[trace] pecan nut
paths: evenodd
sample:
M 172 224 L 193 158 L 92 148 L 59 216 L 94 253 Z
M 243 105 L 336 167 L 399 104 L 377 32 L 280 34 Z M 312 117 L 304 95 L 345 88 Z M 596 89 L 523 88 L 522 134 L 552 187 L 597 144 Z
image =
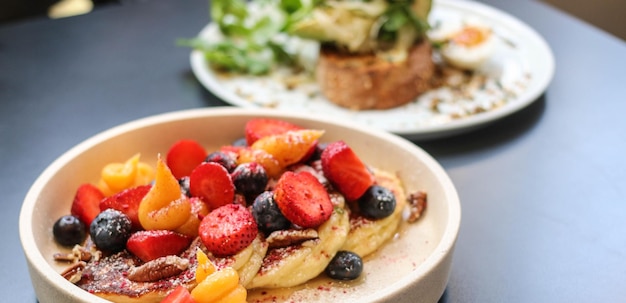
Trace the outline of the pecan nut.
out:
M 81 280 L 82 276 L 82 273 L 86 265 L 86 262 L 82 261 L 80 261 L 73 264 L 62 272 L 61 274 L 64 278 L 72 283 L 76 283 Z
M 158 258 L 154 260 L 147 262 L 140 266 L 131 268 L 128 273 L 128 279 L 137 282 L 152 282 L 171 277 L 179 274 L 186 270 L 190 266 L 189 260 L 173 255 Z
M 422 191 L 418 191 L 410 194 L 408 198 L 409 210 L 409 215 L 407 221 L 410 223 L 416 222 L 421 216 L 427 205 L 427 194 Z
M 319 237 L 317 231 L 314 229 L 307 229 L 301 230 L 291 229 L 289 230 L 280 230 L 272 232 L 267 238 L 266 240 L 270 248 L 285 247 L 301 243 L 308 240 L 316 239 Z

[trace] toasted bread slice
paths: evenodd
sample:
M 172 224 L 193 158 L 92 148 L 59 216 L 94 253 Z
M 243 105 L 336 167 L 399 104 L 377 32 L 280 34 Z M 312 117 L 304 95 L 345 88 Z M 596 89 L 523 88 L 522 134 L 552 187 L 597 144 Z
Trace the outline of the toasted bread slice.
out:
M 396 107 L 408 103 L 431 87 L 431 80 L 435 73 L 435 65 L 432 59 L 432 48 L 429 42 L 423 41 L 412 46 L 409 50 L 405 60 L 392 62 L 373 54 L 345 54 L 331 46 L 323 45 L 320 51 L 320 57 L 317 64 L 316 79 L 322 93 L 332 102 L 343 107 L 356 110 L 379 109 L 386 109 Z

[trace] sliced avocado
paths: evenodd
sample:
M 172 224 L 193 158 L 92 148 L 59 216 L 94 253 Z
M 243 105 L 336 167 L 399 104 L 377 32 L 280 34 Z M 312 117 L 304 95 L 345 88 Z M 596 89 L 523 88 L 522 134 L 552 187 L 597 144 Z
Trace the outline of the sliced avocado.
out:
M 376 18 L 367 17 L 362 14 L 357 13 L 352 9 L 345 9 L 345 7 L 337 6 L 332 7 L 326 6 L 322 6 L 317 8 L 307 17 L 291 25 L 288 30 L 289 33 L 303 38 L 313 39 L 320 41 L 331 41 L 339 45 L 346 46 L 349 50 L 354 51 L 358 49 L 368 39 L 371 26 L 374 22 Z
M 311 39 L 321 41 L 332 41 L 333 37 L 327 31 L 329 24 L 324 24 L 327 22 L 322 22 L 316 18 L 311 17 L 300 20 L 299 22 L 292 24 L 288 30 L 289 33 L 303 38 Z

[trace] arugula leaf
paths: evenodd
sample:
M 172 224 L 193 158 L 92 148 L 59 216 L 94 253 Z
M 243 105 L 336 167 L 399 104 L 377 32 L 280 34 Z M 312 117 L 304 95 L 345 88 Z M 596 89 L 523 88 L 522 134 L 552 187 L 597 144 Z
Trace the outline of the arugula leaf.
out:
M 212 0 L 210 6 L 212 19 L 218 26 L 225 39 L 218 42 L 209 43 L 198 38 L 178 40 L 178 45 L 187 46 L 204 52 L 206 59 L 213 67 L 227 71 L 245 73 L 256 75 L 268 73 L 277 62 L 294 63 L 295 59 L 283 47 L 280 43 L 273 41 L 277 35 L 283 32 L 290 12 L 298 10 L 303 7 L 301 0 L 254 0 L 255 4 L 259 5 L 258 10 L 250 10 L 248 0 Z

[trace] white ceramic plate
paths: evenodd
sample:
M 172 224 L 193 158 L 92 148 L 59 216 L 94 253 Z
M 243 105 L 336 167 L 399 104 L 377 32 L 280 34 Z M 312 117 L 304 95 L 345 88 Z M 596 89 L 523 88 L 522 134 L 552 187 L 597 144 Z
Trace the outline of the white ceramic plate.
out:
M 401 107 L 385 110 L 354 111 L 336 106 L 320 95 L 315 84 L 301 85 L 288 89 L 283 80 L 277 79 L 275 74 L 259 77 L 245 76 L 221 77 L 209 68 L 201 51 L 192 51 L 190 58 L 192 70 L 203 86 L 227 103 L 237 106 L 252 108 L 266 107 L 280 110 L 326 116 L 339 120 L 349 121 L 395 133 L 404 137 L 416 140 L 443 137 L 471 130 L 511 114 L 525 107 L 537 99 L 545 90 L 552 79 L 554 72 L 554 59 L 551 49 L 541 36 L 526 24 L 506 13 L 486 5 L 471 1 L 457 0 L 435 0 L 430 17 L 431 24 L 440 21 L 478 17 L 491 26 L 497 36 L 496 51 L 484 68 L 485 72 L 501 85 L 514 92 L 500 97 L 502 101 L 494 100 L 502 105 L 487 111 L 458 118 L 432 110 L 428 104 L 441 92 L 435 92 L 421 96 L 413 102 Z M 216 26 L 209 24 L 199 33 L 199 37 L 210 40 L 215 38 Z M 457 111 L 465 105 L 460 105 L 449 110 Z
M 271 292 L 254 302 L 414 302 L 417 297 L 424 302 L 437 302 L 447 285 L 454 248 L 460 225 L 461 209 L 456 189 L 442 167 L 430 156 L 411 142 L 379 130 L 366 131 L 347 123 L 272 110 L 226 107 L 197 109 L 163 114 L 134 121 L 112 128 L 88 139 L 69 150 L 52 163 L 36 180 L 25 197 L 19 220 L 20 237 L 34 288 L 40 303 L 82 303 L 107 302 L 79 288 L 63 278 L 59 273 L 68 266 L 54 261 L 53 254 L 65 250 L 53 241 L 52 226 L 59 217 L 69 213 L 74 193 L 81 183 L 98 181 L 102 167 L 108 163 L 123 161 L 140 151 L 142 160 L 154 164 L 159 153 L 163 155 L 174 142 L 182 138 L 194 139 L 204 143 L 207 150 L 215 150 L 243 136 L 245 122 L 254 117 L 267 117 L 286 120 L 308 128 L 322 129 L 326 131 L 321 140 L 329 142 L 344 139 L 365 162 L 377 168 L 396 173 L 409 193 L 424 189 L 428 196 L 428 205 L 423 215 L 417 222 L 409 224 L 400 229 L 396 237 L 366 261 L 362 281 L 350 284 L 340 283 L 333 287 L 326 284 L 286 290 L 280 293 Z M 276 294 L 279 298 L 273 301 L 272 294 Z

